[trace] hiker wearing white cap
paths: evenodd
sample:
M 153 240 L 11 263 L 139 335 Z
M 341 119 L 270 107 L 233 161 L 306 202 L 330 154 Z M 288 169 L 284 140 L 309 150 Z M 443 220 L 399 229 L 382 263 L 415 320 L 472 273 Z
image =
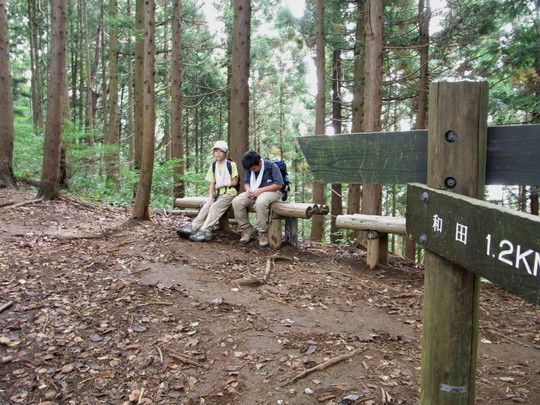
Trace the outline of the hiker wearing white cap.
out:
M 213 150 L 215 160 L 209 168 L 205 178 L 209 183 L 208 193 L 209 199 L 201 209 L 197 217 L 189 224 L 177 230 L 177 234 L 181 237 L 184 237 L 196 242 L 209 242 L 212 237 L 211 229 L 229 208 L 238 190 L 238 170 L 235 163 L 227 159 L 228 151 L 228 147 L 227 142 L 219 140 L 214 143 Z

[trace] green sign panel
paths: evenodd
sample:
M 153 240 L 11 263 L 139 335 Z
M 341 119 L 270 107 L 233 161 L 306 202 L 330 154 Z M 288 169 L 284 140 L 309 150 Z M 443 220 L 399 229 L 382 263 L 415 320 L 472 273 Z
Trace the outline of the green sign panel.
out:
M 326 183 L 364 183 L 405 184 L 413 182 L 426 183 L 427 173 L 428 130 L 412 130 L 414 131 L 394 132 L 362 133 L 328 136 L 311 136 L 297 138 L 315 178 Z M 486 184 L 521 185 L 531 185 L 540 184 L 540 160 L 537 155 L 540 148 L 540 125 L 505 126 L 487 127 Z
M 367 183 L 406 184 L 410 182 L 425 182 L 427 175 L 427 130 L 417 130 L 415 131 L 350 134 L 344 135 L 299 137 L 298 141 L 315 178 L 328 183 Z
M 407 194 L 407 212 L 406 217 L 407 233 L 412 235 L 415 241 L 434 253 L 475 273 L 536 305 L 540 305 L 540 217 L 519 212 L 482 201 L 446 191 L 438 190 L 419 184 L 409 184 Z

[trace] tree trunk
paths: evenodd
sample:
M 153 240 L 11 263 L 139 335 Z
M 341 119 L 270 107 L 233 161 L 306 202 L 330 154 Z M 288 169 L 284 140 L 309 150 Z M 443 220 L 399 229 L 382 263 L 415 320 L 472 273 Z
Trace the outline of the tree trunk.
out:
M 419 45 L 420 67 L 419 90 L 417 98 L 416 125 L 416 129 L 425 129 L 427 126 L 427 111 L 429 87 L 429 68 L 428 64 L 429 52 L 429 28 L 431 15 L 430 0 L 419 0 L 418 5 L 419 31 Z M 416 242 L 409 237 L 405 237 L 405 257 L 410 260 L 415 262 L 416 254 Z
M 83 0 L 78 0 L 77 4 L 78 6 L 78 25 L 79 35 L 78 45 L 80 53 L 78 71 L 80 72 L 78 76 L 78 93 L 79 95 L 78 110 L 79 128 L 84 128 L 85 116 L 85 103 L 82 101 L 85 100 L 85 66 L 86 60 L 85 45 L 86 47 L 85 41 L 86 39 L 83 33 L 85 32 L 84 19 L 84 10 L 80 3 Z
M 40 187 L 37 198 L 54 199 L 59 197 L 60 162 L 61 158 L 61 137 L 62 133 L 65 95 L 64 87 L 67 83 L 66 61 L 67 33 L 67 11 L 66 0 L 51 0 L 51 21 L 52 41 L 50 58 L 48 94 L 47 101 L 47 117 L 45 131 L 43 162 Z
M 537 186 L 530 186 L 530 213 L 533 215 L 539 215 L 539 198 L 540 188 Z
M 366 3 L 366 23 L 365 27 L 366 39 L 365 74 L 364 107 L 364 132 L 376 132 L 381 130 L 382 92 L 382 68 L 383 46 L 383 0 L 368 0 Z M 361 213 L 379 215 L 381 214 L 382 184 L 365 184 L 363 190 Z M 364 245 L 364 236 L 361 242 Z
M 40 54 L 39 29 L 40 25 L 37 13 L 38 8 L 35 0 L 28 0 L 28 10 L 29 16 L 28 20 L 30 36 L 30 48 L 31 70 L 31 94 L 32 106 L 33 122 L 34 126 L 38 131 L 42 129 L 44 125 L 43 118 L 43 93 L 40 66 Z
M 325 39 L 325 26 L 324 22 L 325 14 L 324 0 L 317 0 L 316 7 L 316 27 L 317 32 L 316 37 L 316 57 L 315 62 L 317 74 L 316 118 L 315 131 L 315 135 L 324 135 L 325 131 Z M 313 217 L 311 231 L 311 240 L 318 241 L 322 240 L 324 232 L 324 216 L 318 215 Z M 313 185 L 313 202 L 320 204 L 325 204 L 325 184 L 315 181 Z
M 332 113 L 332 125 L 334 130 L 334 134 L 342 134 L 342 110 L 341 87 L 342 72 L 341 71 L 341 49 L 335 49 L 333 55 L 333 77 L 332 86 L 333 90 Z M 330 239 L 332 243 L 336 243 L 343 238 L 343 232 L 336 227 L 336 216 L 343 214 L 342 186 L 339 182 L 331 185 L 332 194 L 331 195 L 331 210 L 330 233 Z
M 127 81 L 126 85 L 127 89 L 127 105 L 125 109 L 126 120 L 125 131 L 129 140 L 129 157 L 130 169 L 134 169 L 134 92 L 134 60 L 130 57 L 127 61 Z M 132 2 L 128 0 L 127 5 L 126 14 L 130 19 L 132 16 Z M 127 45 L 128 49 L 132 49 L 133 44 L 131 36 L 128 36 L 127 41 Z
M 355 39 L 354 62 L 353 90 L 352 111 L 352 133 L 359 133 L 363 131 L 364 111 L 364 66 L 365 62 L 364 57 L 365 31 L 364 14 L 365 10 L 361 3 L 358 3 L 358 13 Z M 361 188 L 361 184 L 349 184 L 347 214 L 359 213 L 360 209 Z M 355 238 L 358 233 L 353 231 Z
M 66 146 L 66 142 L 61 142 L 60 163 L 60 172 L 59 185 L 61 189 L 69 189 L 69 182 L 71 174 L 70 169 L 68 162 L 68 155 Z M 69 87 L 67 74 L 68 70 L 67 65 L 67 52 L 66 55 L 66 82 L 63 90 L 64 92 L 63 96 L 64 98 L 63 106 L 62 123 L 70 122 L 71 118 L 70 100 L 69 93 Z M 69 19 L 69 7 L 68 9 L 68 21 Z M 66 35 L 70 35 L 69 31 Z
M 155 0 L 146 0 L 144 4 L 144 34 L 143 85 L 143 139 L 140 174 L 133 211 L 133 218 L 145 220 L 150 220 L 149 207 L 153 174 L 155 147 L 155 123 L 156 119 L 155 108 Z
M 83 25 L 85 49 L 86 71 L 86 126 L 87 134 L 86 141 L 89 146 L 94 146 L 94 134 L 93 132 L 95 124 L 94 103 L 94 92 L 92 87 L 94 74 L 95 74 L 95 67 L 93 70 L 90 49 L 90 43 L 88 21 L 88 16 L 87 5 L 83 2 L 80 3 L 83 8 Z
M 172 62 L 173 66 L 171 74 L 171 109 L 171 154 L 173 159 L 179 160 L 179 163 L 174 166 L 174 188 L 173 193 L 175 198 L 180 198 L 185 196 L 185 183 L 183 177 L 185 172 L 184 151 L 182 125 L 182 99 L 183 95 L 182 91 L 183 75 L 182 46 L 182 0 L 174 0 L 173 4 L 172 31 L 173 36 L 172 57 Z
M 233 160 L 240 162 L 242 157 L 243 153 L 249 150 L 249 93 L 250 55 L 251 17 L 251 5 L 250 0 L 234 0 L 234 19 L 232 31 L 231 79 L 230 102 L 230 153 Z M 244 171 L 242 164 L 238 164 L 239 178 L 242 179 Z
M 7 7 L 6 0 L 0 0 L 0 93 L 2 96 L 0 98 L 0 188 L 16 188 L 16 183 L 12 167 L 14 142 L 14 115 L 13 104 L 12 81 L 9 54 L 9 38 L 7 16 Z
M 430 4 L 430 0 L 419 0 L 418 5 L 419 29 L 419 45 L 420 67 L 419 90 L 417 100 L 416 129 L 425 129 L 427 126 L 427 104 L 429 89 L 429 68 L 428 64 L 429 52 L 429 29 L 431 13 Z
M 118 75 L 118 27 L 117 17 L 118 5 L 117 0 L 109 0 L 109 18 L 110 20 L 109 51 L 109 112 L 108 127 L 105 138 L 105 144 L 106 148 L 105 159 L 106 176 L 108 181 L 114 186 L 117 191 L 120 187 L 120 137 L 118 111 L 118 92 L 119 88 Z
M 136 37 L 135 48 L 135 66 L 134 89 L 134 116 L 133 153 L 134 151 L 133 162 L 134 169 L 138 171 L 141 167 L 143 135 L 143 114 L 143 73 L 144 51 L 144 39 L 140 35 Z M 142 32 L 144 29 L 144 0 L 136 0 L 136 27 L 138 32 Z
M 93 114 L 97 114 L 97 103 L 101 97 L 101 109 L 103 113 L 101 117 L 101 133 L 103 133 L 104 138 L 107 137 L 109 126 L 109 114 L 107 114 L 109 107 L 108 101 L 109 97 L 107 86 L 109 81 L 107 75 L 107 64 L 106 60 L 108 56 L 105 45 L 105 27 L 99 31 L 99 44 L 103 44 L 103 46 L 99 46 L 96 50 L 96 59 L 95 63 L 96 67 L 101 65 L 101 90 L 96 101 L 96 108 Z M 100 27 L 105 25 L 105 4 L 106 0 L 100 0 Z M 104 61 L 103 63 L 99 63 L 100 60 Z

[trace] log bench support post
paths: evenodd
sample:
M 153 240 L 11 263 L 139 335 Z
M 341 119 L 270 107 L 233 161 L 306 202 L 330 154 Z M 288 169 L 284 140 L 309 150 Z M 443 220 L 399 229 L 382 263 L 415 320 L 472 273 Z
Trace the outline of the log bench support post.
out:
M 229 218 L 229 212 L 226 212 L 220 219 L 218 225 L 221 230 L 227 231 L 230 229 Z
M 360 214 L 354 214 L 352 215 L 338 215 L 336 218 L 336 227 L 342 229 L 349 229 L 357 231 L 367 231 L 367 254 L 366 263 L 372 270 L 379 264 L 388 264 L 388 234 L 397 234 L 406 235 L 406 222 L 405 218 Z
M 290 244 L 294 246 L 297 246 L 298 242 L 298 219 L 296 218 L 285 218 L 285 241 Z
M 277 249 L 281 248 L 282 244 L 282 219 L 278 217 L 275 217 L 271 219 L 269 226 L 268 235 L 270 248 Z
M 367 257 L 366 261 L 371 270 L 378 266 L 378 264 L 388 264 L 388 233 L 383 233 L 373 230 L 369 230 L 367 233 Z

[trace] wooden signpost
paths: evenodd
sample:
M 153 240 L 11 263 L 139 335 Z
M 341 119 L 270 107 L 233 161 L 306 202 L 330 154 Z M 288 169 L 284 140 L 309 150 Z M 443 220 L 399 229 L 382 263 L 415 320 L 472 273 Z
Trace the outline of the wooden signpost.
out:
M 415 240 L 427 249 L 449 260 L 523 298 L 540 307 L 540 217 L 520 212 L 454 193 L 435 189 L 419 184 L 409 184 L 407 191 L 407 232 L 413 236 Z
M 429 130 L 397 133 L 365 134 L 299 138 L 299 142 L 316 179 L 329 183 L 401 183 L 420 182 L 428 185 L 413 184 L 408 187 L 407 215 L 407 232 L 426 248 L 425 262 L 423 331 L 420 403 L 424 405 L 473 405 L 475 396 L 475 377 L 478 329 L 480 276 L 484 277 L 538 305 L 540 301 L 540 220 L 481 202 L 485 184 L 531 185 L 540 184 L 540 159 L 536 156 L 540 146 L 540 125 L 486 128 L 488 82 L 446 79 L 430 85 Z
M 311 136 L 297 138 L 315 179 L 327 183 L 361 183 L 404 184 L 415 182 L 427 184 L 428 130 L 412 130 L 414 131 L 348 134 L 329 136 Z M 495 126 L 487 128 L 486 175 L 486 185 L 536 185 L 540 180 L 540 160 L 537 155 L 540 150 L 540 125 Z

